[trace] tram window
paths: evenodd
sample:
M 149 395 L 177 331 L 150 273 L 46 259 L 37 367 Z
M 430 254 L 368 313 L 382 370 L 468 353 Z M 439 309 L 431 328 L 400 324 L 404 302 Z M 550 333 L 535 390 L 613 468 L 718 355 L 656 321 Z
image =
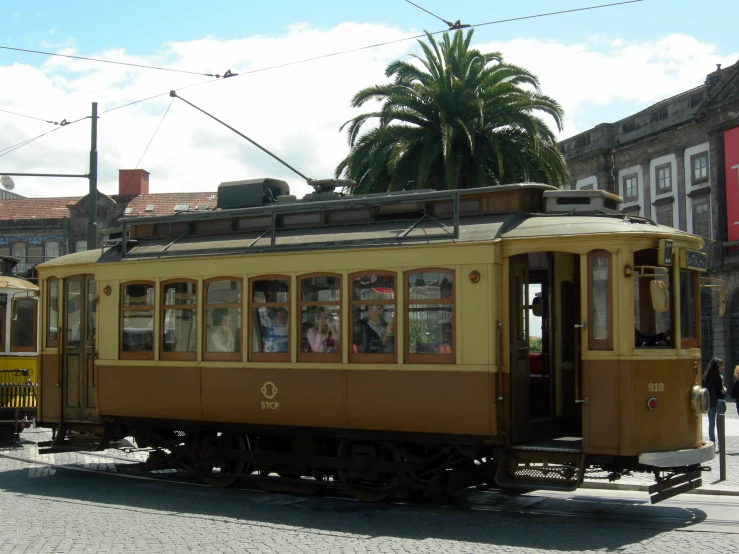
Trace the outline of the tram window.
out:
M 65 294 L 66 316 L 65 326 L 66 338 L 65 348 L 69 349 L 79 349 L 81 342 L 81 322 L 82 288 L 83 284 L 80 277 L 66 278 Z
M 673 346 L 671 339 L 672 333 L 673 307 L 671 289 L 671 267 L 657 266 L 658 256 L 658 249 L 645 249 L 634 253 L 634 267 L 633 271 L 634 293 L 634 320 L 635 346 L 639 348 L 644 347 L 664 347 Z M 655 305 L 652 300 L 651 288 L 660 288 L 666 301 L 664 306 Z
M 161 345 L 162 359 L 195 360 L 195 351 L 197 316 L 197 284 L 192 281 L 177 281 L 162 284 L 162 312 Z
M 36 348 L 37 312 L 37 301 L 33 298 L 18 298 L 12 300 L 11 317 L 10 343 L 12 352 L 34 352 Z
M 699 348 L 697 317 L 699 316 L 698 274 L 694 271 L 680 269 L 680 302 L 681 342 L 683 348 Z
M 57 279 L 49 279 L 47 283 L 47 314 L 46 337 L 46 347 L 58 347 L 58 339 L 59 317 L 58 307 L 59 293 L 59 283 Z
M 395 361 L 395 332 L 396 328 L 395 319 L 396 308 L 395 299 L 395 274 L 377 273 L 355 275 L 349 276 L 352 288 L 351 307 L 351 324 L 352 348 L 350 354 L 350 361 L 357 362 L 391 363 Z
M 453 322 L 454 304 L 453 271 L 427 269 L 406 273 L 406 295 L 407 309 L 406 326 L 407 362 L 412 363 L 454 363 L 454 327 Z
M 0 294 L 0 352 L 5 352 L 6 347 L 5 334 L 6 307 L 7 299 L 7 295 L 3 294 Z
M 300 350 L 298 359 L 302 361 L 340 361 L 341 341 L 340 337 L 341 317 L 341 277 L 337 275 L 316 275 L 300 277 Z
M 599 250 L 588 253 L 589 300 L 590 324 L 588 331 L 589 339 L 589 350 L 612 350 L 611 314 L 612 310 L 611 263 L 611 255 L 608 251 Z
M 251 280 L 251 345 L 250 360 L 289 361 L 289 278 L 280 276 L 270 277 L 261 277 Z
M 205 282 L 206 295 L 205 308 L 205 338 L 204 359 L 209 360 L 239 360 L 241 351 L 241 288 L 242 284 L 240 279 L 232 279 L 216 278 Z
M 122 301 L 121 318 L 121 358 L 128 359 L 153 359 L 153 337 L 155 289 L 153 283 L 146 282 L 122 284 L 121 303 Z

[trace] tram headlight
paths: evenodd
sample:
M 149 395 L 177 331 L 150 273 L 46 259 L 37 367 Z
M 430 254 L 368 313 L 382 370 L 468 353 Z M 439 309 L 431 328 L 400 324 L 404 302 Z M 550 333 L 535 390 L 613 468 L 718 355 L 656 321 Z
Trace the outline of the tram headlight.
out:
M 698 385 L 692 387 L 690 394 L 690 401 L 693 412 L 698 415 L 704 414 L 708 412 L 710 405 L 710 399 L 708 390 Z

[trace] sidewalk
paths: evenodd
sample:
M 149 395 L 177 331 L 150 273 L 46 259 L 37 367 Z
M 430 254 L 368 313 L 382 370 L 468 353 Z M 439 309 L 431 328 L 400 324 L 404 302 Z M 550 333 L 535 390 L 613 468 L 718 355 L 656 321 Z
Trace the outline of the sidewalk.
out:
M 690 492 L 694 494 L 719 494 L 739 496 L 739 418 L 734 401 L 729 399 L 725 416 L 726 460 L 726 481 L 720 481 L 720 455 L 716 454 L 714 459 L 703 465 L 711 467 L 711 472 L 704 472 L 702 478 L 703 484 L 700 488 Z M 585 478 L 582 488 L 621 490 L 633 490 L 646 491 L 647 487 L 655 482 L 652 475 L 639 474 L 622 478 L 615 482 L 599 479 Z M 704 415 L 702 424 L 704 440 L 708 441 L 708 416 Z M 597 476 L 601 477 L 605 474 Z

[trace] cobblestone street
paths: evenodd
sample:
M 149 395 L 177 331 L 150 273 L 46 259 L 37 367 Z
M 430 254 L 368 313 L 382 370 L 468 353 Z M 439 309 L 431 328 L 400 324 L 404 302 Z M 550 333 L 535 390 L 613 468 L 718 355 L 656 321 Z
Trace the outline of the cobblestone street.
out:
M 391 553 L 396 552 L 521 552 L 690 552 L 713 548 L 729 551 L 739 549 L 739 498 L 683 495 L 659 508 L 650 506 L 644 493 L 631 493 L 627 498 L 609 501 L 610 511 L 639 510 L 634 516 L 592 519 L 585 512 L 599 513 L 602 507 L 593 495 L 609 495 L 610 491 L 587 491 L 587 497 L 573 495 L 555 505 L 579 505 L 579 517 L 559 515 L 544 507 L 535 494 L 509 499 L 495 494 L 495 512 L 478 507 L 460 509 L 435 506 L 362 504 L 344 499 L 275 494 L 243 489 L 214 489 L 199 485 L 155 481 L 129 463 L 141 459 L 142 454 L 108 451 L 99 455 L 73 453 L 38 456 L 34 444 L 45 432 L 31 429 L 23 434 L 23 443 L 3 443 L 0 450 L 0 552 L 317 552 Z M 700 502 L 720 502 L 719 512 L 728 514 L 711 527 L 692 526 L 708 518 L 709 505 Z M 736 482 L 737 435 L 728 436 L 731 484 Z M 656 524 L 642 514 L 667 514 L 666 524 Z

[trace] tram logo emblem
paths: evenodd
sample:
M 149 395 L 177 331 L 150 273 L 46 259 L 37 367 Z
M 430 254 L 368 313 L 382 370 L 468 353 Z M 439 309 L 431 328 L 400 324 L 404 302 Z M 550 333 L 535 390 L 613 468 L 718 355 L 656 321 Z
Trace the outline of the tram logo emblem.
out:
M 261 391 L 265 398 L 271 400 L 278 394 L 278 390 L 275 384 L 271 382 L 267 382 L 262 386 Z

